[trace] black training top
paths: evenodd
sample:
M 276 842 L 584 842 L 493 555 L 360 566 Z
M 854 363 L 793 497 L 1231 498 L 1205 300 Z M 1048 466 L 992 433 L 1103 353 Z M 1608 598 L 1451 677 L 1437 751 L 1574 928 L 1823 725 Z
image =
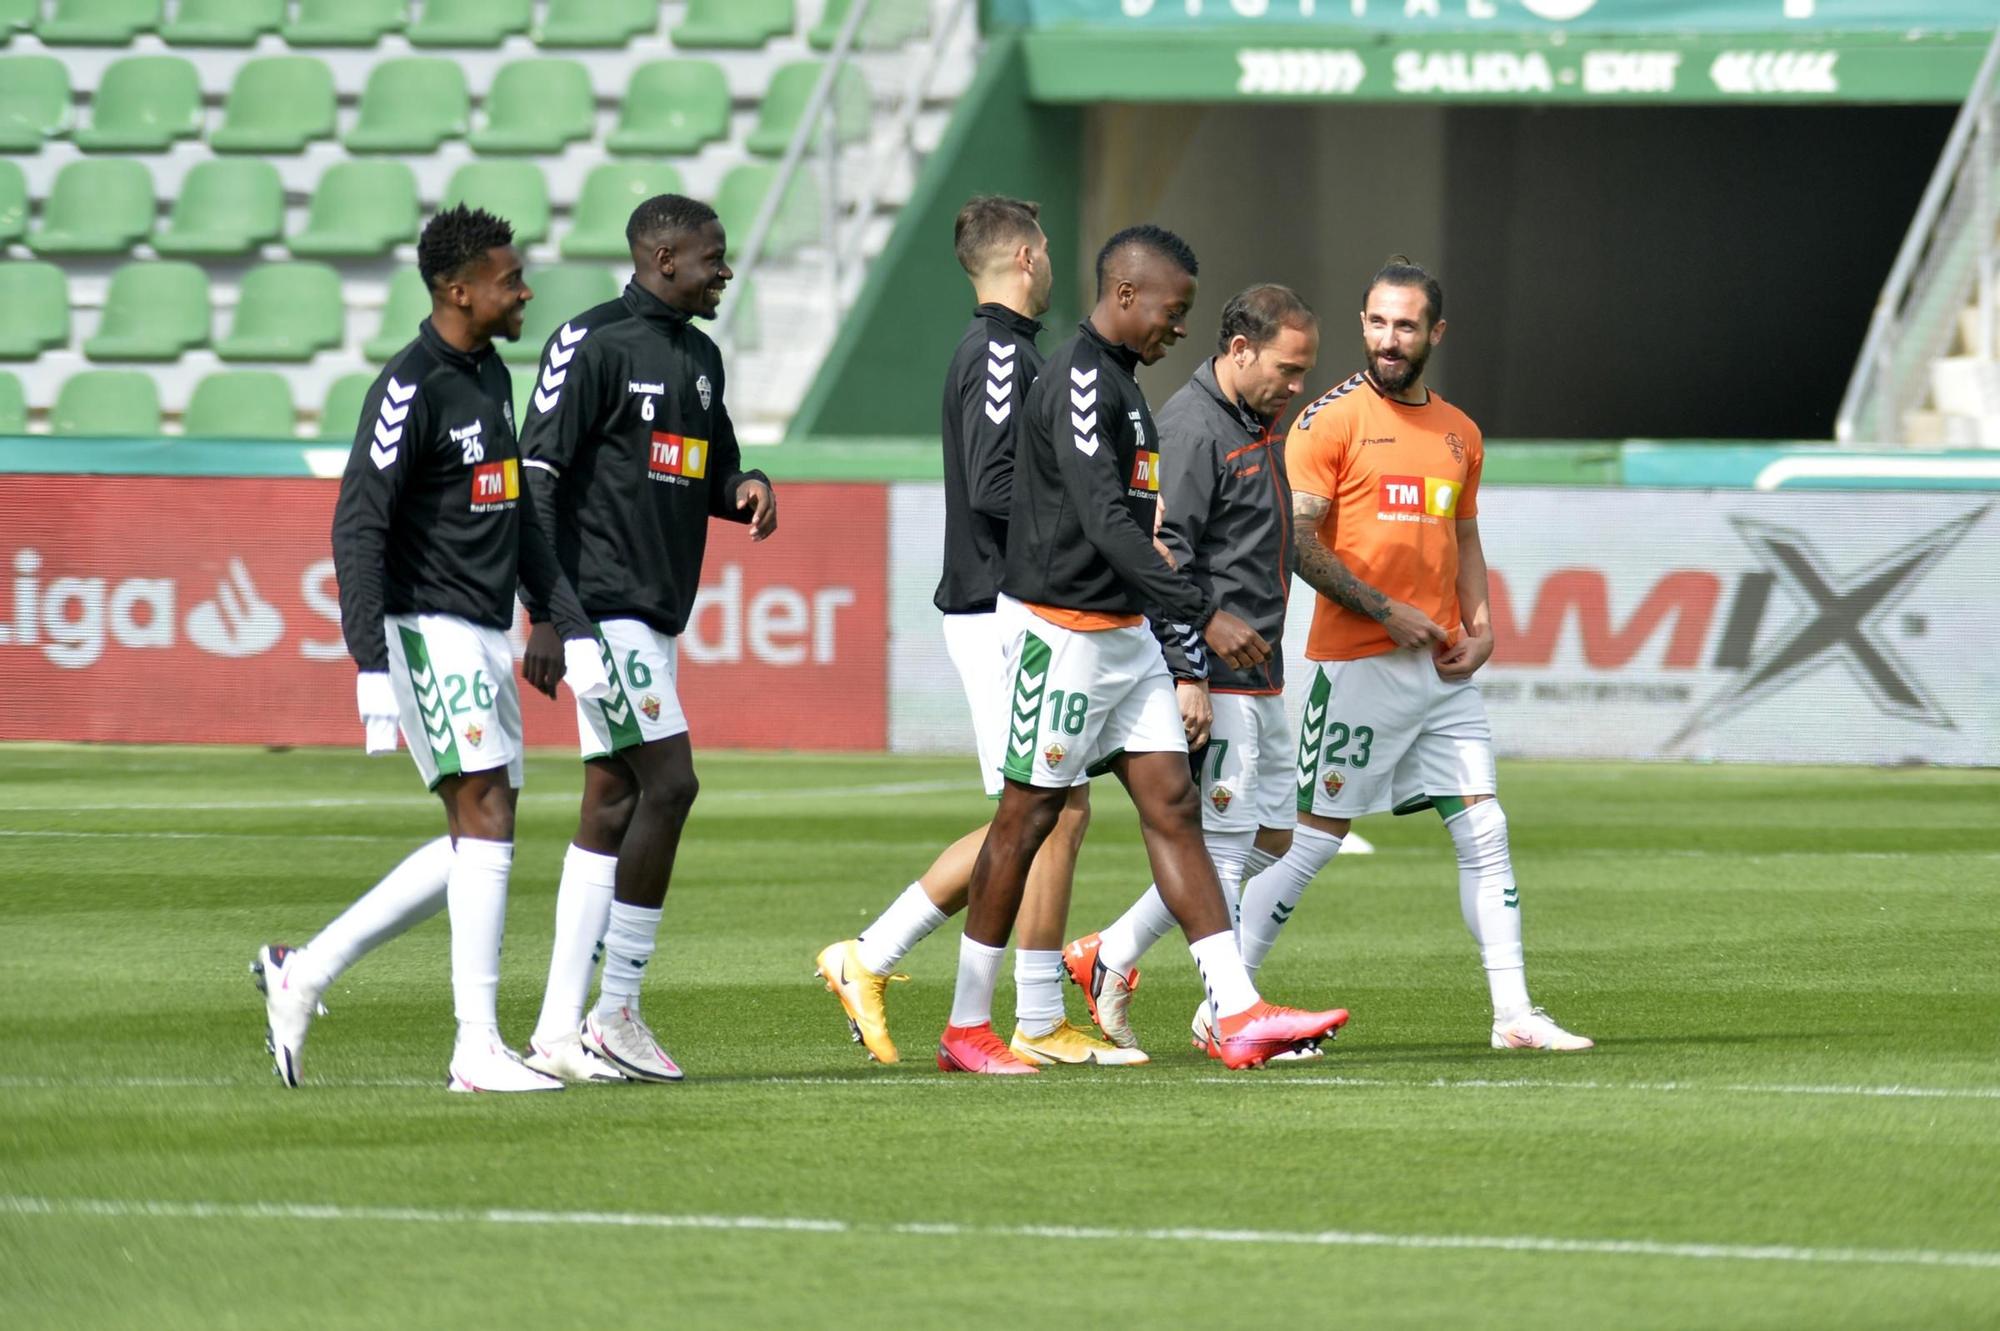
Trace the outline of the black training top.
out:
M 933 602 L 944 613 L 979 613 L 993 610 L 1005 563 L 1012 494 L 1016 429 L 1027 391 L 1039 373 L 1043 362 L 1035 340 L 1043 325 L 1001 304 L 980 303 L 951 360 L 944 384 L 942 410 L 945 505 L 944 564 Z

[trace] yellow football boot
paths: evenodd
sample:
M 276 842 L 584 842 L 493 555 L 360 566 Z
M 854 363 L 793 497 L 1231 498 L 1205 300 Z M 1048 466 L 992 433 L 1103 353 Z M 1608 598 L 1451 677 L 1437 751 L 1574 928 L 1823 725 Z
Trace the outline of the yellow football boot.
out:
M 887 1030 L 885 999 L 886 986 L 892 981 L 908 981 L 907 975 L 881 975 L 868 970 L 860 961 L 856 940 L 850 939 L 830 945 L 817 955 L 816 968 L 827 989 L 839 999 L 848 1021 L 853 1039 L 864 1046 L 870 1058 L 885 1064 L 899 1063 L 899 1053 Z
M 1149 1056 L 1138 1047 L 1121 1047 L 1074 1026 L 1065 1018 L 1060 1020 L 1053 1031 L 1043 1036 L 1029 1036 L 1017 1026 L 1008 1048 L 1024 1062 L 1040 1066 L 1055 1064 L 1133 1066 L 1149 1063 Z

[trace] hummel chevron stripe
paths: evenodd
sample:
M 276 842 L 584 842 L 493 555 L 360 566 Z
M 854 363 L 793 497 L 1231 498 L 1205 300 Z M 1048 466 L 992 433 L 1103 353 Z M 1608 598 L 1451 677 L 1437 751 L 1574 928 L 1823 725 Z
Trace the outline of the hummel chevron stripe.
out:
M 1001 360 L 1011 359 L 1015 354 L 1017 349 L 1014 344 L 1006 344 L 993 340 L 989 340 L 989 351 L 990 355 Z
M 537 411 L 546 414 L 559 403 L 561 389 L 566 379 L 567 366 L 576 354 L 575 348 L 588 334 L 588 327 L 574 328 L 566 321 L 556 334 L 556 341 L 549 346 L 546 365 L 533 399 Z
M 392 376 L 388 381 L 385 387 L 385 393 L 391 401 L 399 405 L 407 403 L 415 393 L 417 384 L 404 385 Z
M 1080 387 L 1087 388 L 1094 384 L 1098 376 L 1098 371 L 1094 369 L 1086 372 L 1072 366 L 1071 376 L 1074 383 Z
M 409 404 L 416 391 L 417 384 L 404 385 L 392 375 L 384 386 L 384 394 L 375 428 L 375 440 L 370 446 L 370 456 L 378 470 L 385 470 L 396 462 L 405 419 L 410 409 Z
M 988 418 L 996 425 L 1004 424 L 1011 415 L 1011 402 L 996 404 L 990 402 L 984 407 Z
M 996 402 L 1007 400 L 1011 390 L 1005 383 L 989 381 L 986 386 L 986 391 L 989 398 Z

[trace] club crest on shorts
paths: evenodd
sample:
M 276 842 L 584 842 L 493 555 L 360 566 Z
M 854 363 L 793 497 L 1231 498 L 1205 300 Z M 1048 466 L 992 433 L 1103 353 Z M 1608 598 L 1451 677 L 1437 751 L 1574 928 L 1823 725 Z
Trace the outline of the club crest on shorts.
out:
M 639 707 L 649 721 L 657 721 L 661 710 L 661 702 L 658 696 L 649 693 L 642 698 Z
M 1218 813 L 1225 813 L 1234 799 L 1233 792 L 1226 786 L 1216 785 L 1212 790 L 1209 797 L 1210 802 Z
M 1051 743 L 1044 750 L 1042 755 L 1047 765 L 1051 768 L 1059 767 L 1068 752 L 1061 743 Z
M 1322 777 L 1322 784 L 1328 797 L 1331 798 L 1338 795 L 1345 783 L 1345 779 L 1339 771 L 1330 770 Z
M 696 379 L 696 389 L 703 409 L 707 410 L 711 407 L 712 395 L 712 390 L 710 382 L 704 373 Z
M 469 745 L 476 748 L 482 743 L 484 731 L 477 723 L 469 723 L 463 732 L 464 737 Z

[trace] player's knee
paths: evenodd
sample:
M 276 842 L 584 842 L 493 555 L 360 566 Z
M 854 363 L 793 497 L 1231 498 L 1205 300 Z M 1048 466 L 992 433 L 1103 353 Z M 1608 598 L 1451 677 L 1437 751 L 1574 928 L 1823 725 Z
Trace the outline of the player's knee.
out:
M 1507 866 L 1509 859 L 1508 820 L 1498 800 L 1489 798 L 1467 804 L 1463 811 L 1450 818 L 1446 825 L 1452 836 L 1461 866 L 1470 869 L 1496 869 Z
M 457 829 L 460 836 L 487 841 L 510 842 L 514 839 L 515 825 L 514 803 L 509 788 L 499 785 L 480 785 L 465 789 L 457 805 Z
M 1061 809 L 1055 827 L 1055 835 L 1064 839 L 1074 847 L 1080 845 L 1088 829 L 1091 815 L 1086 786 L 1073 787 Z
M 1290 851 L 1293 841 L 1293 833 L 1291 828 L 1260 827 L 1257 832 L 1254 843 L 1256 849 L 1275 858 L 1282 858 Z
M 646 783 L 640 798 L 649 814 L 678 822 L 686 818 L 699 793 L 699 782 L 693 770 L 689 768 L 670 771 Z

